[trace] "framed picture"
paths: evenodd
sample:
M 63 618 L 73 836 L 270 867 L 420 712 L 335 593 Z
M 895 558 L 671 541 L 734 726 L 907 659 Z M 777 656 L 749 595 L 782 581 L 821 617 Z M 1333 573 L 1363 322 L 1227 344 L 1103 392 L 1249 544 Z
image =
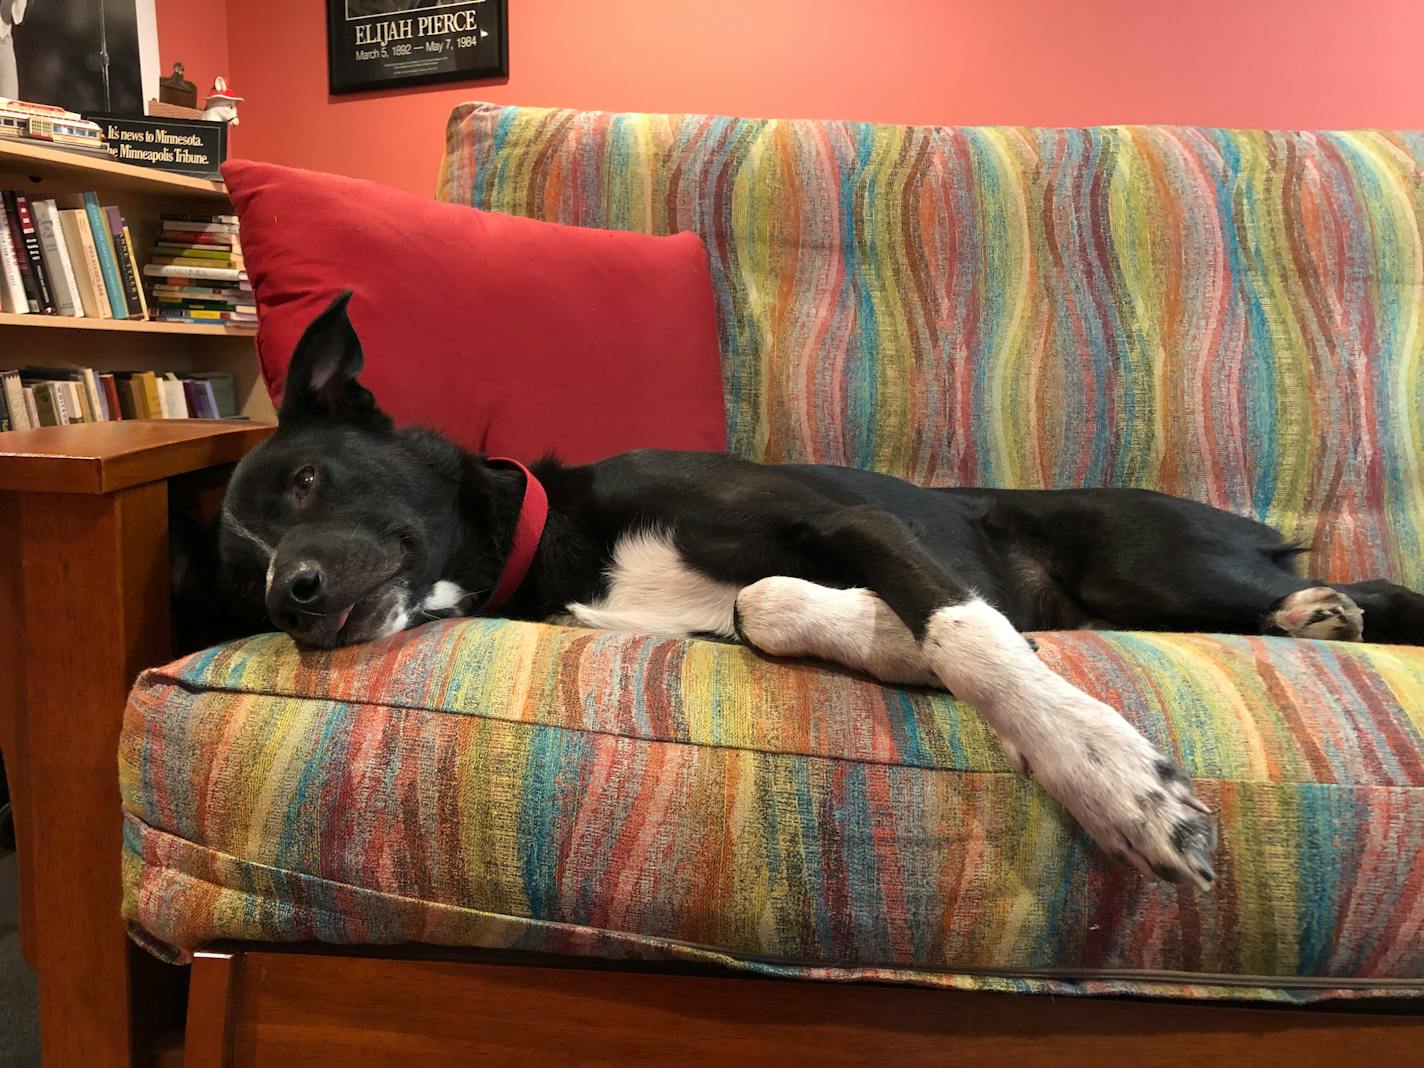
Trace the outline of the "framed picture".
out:
M 329 92 L 336 94 L 446 81 L 507 76 L 507 0 L 328 0 Z
M 0 96 L 56 106 L 75 112 L 99 111 L 143 115 L 146 97 L 156 91 L 159 75 L 155 0 L 0 0 Z

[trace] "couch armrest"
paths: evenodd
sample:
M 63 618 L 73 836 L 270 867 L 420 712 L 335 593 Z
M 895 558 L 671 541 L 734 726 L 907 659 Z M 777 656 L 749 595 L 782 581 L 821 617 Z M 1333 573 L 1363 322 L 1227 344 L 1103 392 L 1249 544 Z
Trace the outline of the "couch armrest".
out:
M 9 432 L 0 438 L 0 492 L 103 494 L 238 460 L 276 429 L 268 424 L 203 420 L 174 420 L 170 421 L 125 421 L 83 424 Z

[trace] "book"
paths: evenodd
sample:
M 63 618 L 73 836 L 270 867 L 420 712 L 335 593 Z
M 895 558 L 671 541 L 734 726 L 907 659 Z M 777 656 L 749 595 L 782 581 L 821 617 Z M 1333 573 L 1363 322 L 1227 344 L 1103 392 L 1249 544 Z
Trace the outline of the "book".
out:
M 205 279 L 216 279 L 233 281 L 246 280 L 246 271 L 237 269 L 182 265 L 147 264 L 142 270 L 147 277 L 175 277 Z
M 80 300 L 85 316 L 108 319 L 113 317 L 97 253 L 85 211 L 78 209 L 67 209 L 59 212 L 61 227 L 75 267 L 75 275 Z
M 29 418 L 29 411 L 19 373 L 16 369 L 0 373 L 0 391 L 3 395 L 9 410 L 12 429 L 30 429 L 32 424 Z
M 84 313 L 77 296 L 77 284 L 58 219 L 58 212 L 53 200 L 32 201 L 30 206 L 38 232 L 42 256 L 49 278 L 57 313 L 68 317 L 82 317 Z
M 56 383 L 64 392 L 65 407 L 68 414 L 68 422 L 73 423 L 93 422 L 92 414 L 88 409 L 84 394 L 80 384 L 74 381 Z
M 25 294 L 29 313 L 36 314 L 41 312 L 39 291 L 31 266 L 21 225 L 17 204 L 17 195 L 13 190 L 0 191 L 0 201 L 4 208 L 5 223 L 11 235 L 11 241 L 16 253 L 17 267 Z
M 144 404 L 149 418 L 162 418 L 164 411 L 156 374 L 151 371 L 140 372 L 139 378 L 144 394 Z
M 185 372 L 183 377 L 204 383 L 213 395 L 215 409 L 219 418 L 229 418 L 238 416 L 238 411 L 234 376 L 230 372 L 219 371 Z
M 16 314 L 29 314 L 30 310 L 26 293 L 22 282 L 16 250 L 4 207 L 0 203 L 0 311 Z
M 52 388 L 53 383 L 47 382 L 37 382 L 30 387 L 36 404 L 37 413 L 40 426 L 49 427 L 60 425 L 60 418 Z
M 228 233 L 218 233 L 184 230 L 170 230 L 165 228 L 159 231 L 159 241 L 166 244 L 172 244 L 190 248 L 240 248 L 239 235 Z
M 237 223 L 215 222 L 196 219 L 184 220 L 164 217 L 162 221 L 162 230 L 170 232 L 188 232 L 233 235 L 238 235 L 238 228 Z
M 28 386 L 24 386 L 23 389 L 25 404 L 29 416 L 31 428 L 35 428 L 41 425 L 39 416 L 33 387 Z
M 119 379 L 116 375 L 116 384 L 119 394 L 120 409 L 124 419 L 144 419 L 139 387 L 133 378 Z
M 16 428 L 11 420 L 9 410 L 9 403 L 2 391 L 0 391 L 0 432 L 5 432 Z
M 160 240 L 154 244 L 154 255 L 177 258 L 190 258 L 202 260 L 211 259 L 225 260 L 243 258 L 240 253 L 227 246 L 193 246 Z
M 124 243 L 123 232 L 125 224 L 120 210 L 114 206 L 104 206 L 103 210 L 110 238 L 113 243 L 116 262 L 129 318 L 141 318 L 141 308 L 136 294 L 142 282 L 134 273 Z
M 142 278 L 133 245 L 133 239 L 130 229 L 124 224 L 116 234 L 116 249 L 120 258 L 121 275 L 125 288 L 126 298 L 130 305 L 131 317 L 148 319 L 148 307 L 143 291 Z
M 81 370 L 83 388 L 87 399 L 87 408 L 93 412 L 93 422 L 108 421 L 108 415 L 96 372 L 88 367 Z
M 105 395 L 105 405 L 111 420 L 118 420 L 124 418 L 133 418 L 124 414 L 115 377 L 112 373 L 100 373 L 99 378 L 100 385 Z
M 183 384 L 174 373 L 170 372 L 164 375 L 163 384 L 166 394 L 170 418 L 190 418 L 194 415 L 189 408 Z
M 108 230 L 108 224 L 95 192 L 87 192 L 82 195 L 83 202 L 93 241 L 100 264 L 103 281 L 112 312 L 112 318 L 128 318 L 128 311 L 124 297 L 113 242 Z
M 17 213 L 29 262 L 38 288 L 39 300 L 42 313 L 50 315 L 57 314 L 57 306 L 55 302 L 53 290 L 44 261 L 35 217 L 27 197 L 17 193 L 15 198 Z
M 159 218 L 165 223 L 193 223 L 237 225 L 239 220 L 237 214 L 200 214 L 178 213 L 162 213 Z

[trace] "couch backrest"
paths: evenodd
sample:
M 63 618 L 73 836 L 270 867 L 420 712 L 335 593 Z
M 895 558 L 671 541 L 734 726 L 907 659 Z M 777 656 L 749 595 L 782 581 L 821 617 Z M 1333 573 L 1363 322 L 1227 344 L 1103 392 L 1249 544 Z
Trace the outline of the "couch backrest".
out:
M 451 115 L 440 196 L 482 208 L 589 226 L 700 234 L 708 246 L 719 307 L 731 449 L 752 459 L 825 461 L 887 471 L 926 483 L 1042 487 L 1126 485 L 1165 489 L 1271 522 L 1311 547 L 1311 568 L 1334 579 L 1384 575 L 1424 586 L 1424 134 L 1383 132 L 1291 133 L 1166 127 L 1072 129 L 899 127 L 851 123 L 598 113 L 466 104 Z

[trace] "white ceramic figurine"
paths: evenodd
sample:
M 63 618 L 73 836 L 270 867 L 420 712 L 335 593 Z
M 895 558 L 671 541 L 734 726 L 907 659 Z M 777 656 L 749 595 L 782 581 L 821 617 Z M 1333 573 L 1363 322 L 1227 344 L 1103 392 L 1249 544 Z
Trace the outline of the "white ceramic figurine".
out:
M 204 101 L 204 112 L 203 116 L 204 120 L 224 122 L 231 126 L 238 125 L 237 105 L 243 101 L 242 97 L 232 93 L 224 77 L 218 76 L 214 81 L 212 89 Z

